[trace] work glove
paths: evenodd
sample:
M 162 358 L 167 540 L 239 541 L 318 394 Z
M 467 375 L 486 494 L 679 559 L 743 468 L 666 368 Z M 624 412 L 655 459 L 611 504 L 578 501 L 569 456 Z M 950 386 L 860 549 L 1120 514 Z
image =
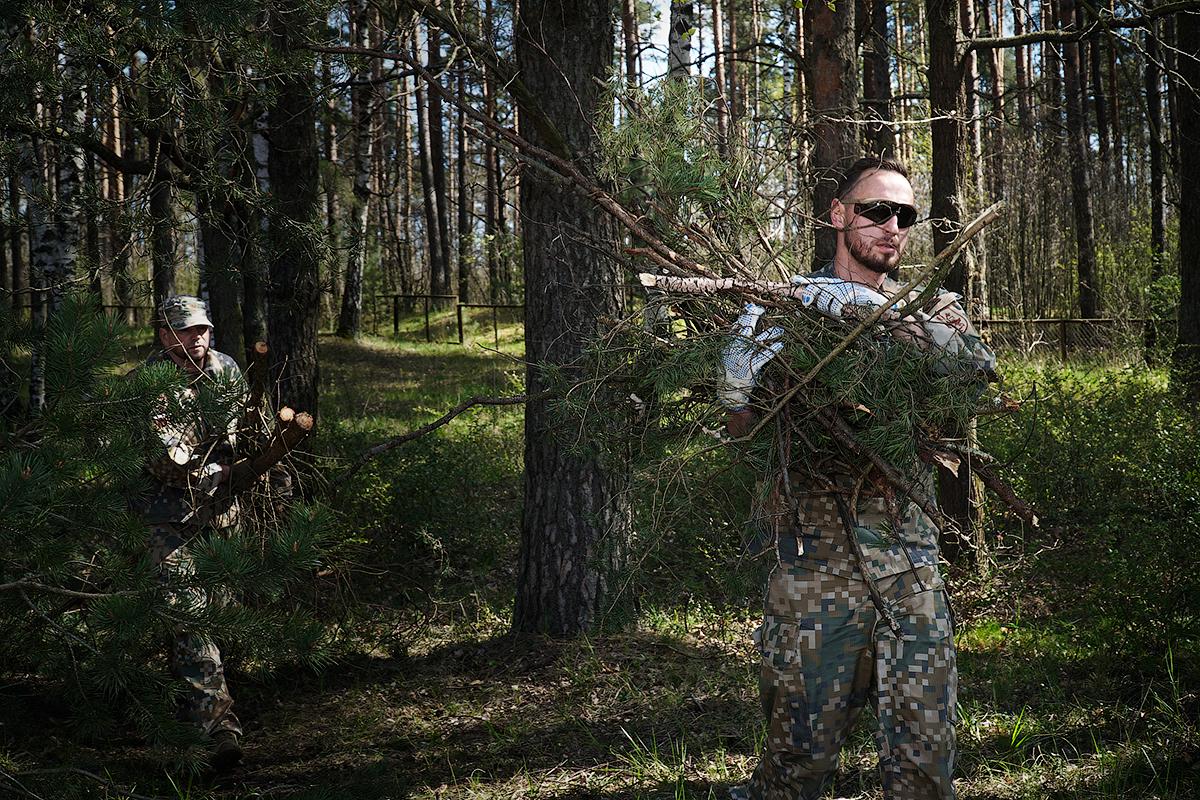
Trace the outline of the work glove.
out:
M 755 335 L 759 321 L 766 309 L 759 305 L 747 302 L 743 313 L 738 317 L 722 356 L 723 378 L 718 394 L 719 401 L 731 411 L 740 411 L 746 407 L 751 393 L 758 385 L 758 377 L 763 369 L 783 348 L 783 329 L 775 325 Z
M 831 277 L 808 277 L 794 274 L 791 279 L 791 284 L 806 287 L 801 297 L 802 304 L 834 319 L 843 319 L 853 307 L 877 308 L 886 304 L 887 300 L 886 296 L 862 284 Z M 901 306 L 903 302 L 898 302 L 895 306 Z

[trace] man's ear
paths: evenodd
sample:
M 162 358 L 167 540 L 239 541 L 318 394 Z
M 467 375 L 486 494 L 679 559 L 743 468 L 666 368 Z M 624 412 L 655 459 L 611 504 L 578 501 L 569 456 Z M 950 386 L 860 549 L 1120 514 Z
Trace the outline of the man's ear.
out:
M 846 224 L 845 219 L 845 207 L 839 199 L 835 198 L 831 201 L 830 216 L 830 224 L 837 230 L 844 229 Z

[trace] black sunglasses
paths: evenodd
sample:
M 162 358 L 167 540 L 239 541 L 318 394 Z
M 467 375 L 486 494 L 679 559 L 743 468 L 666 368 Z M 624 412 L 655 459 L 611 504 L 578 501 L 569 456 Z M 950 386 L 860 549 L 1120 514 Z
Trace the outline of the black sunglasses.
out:
M 918 214 L 916 209 L 911 205 L 884 200 L 874 200 L 855 201 L 851 203 L 856 214 L 865 218 L 878 225 L 884 224 L 894 216 L 897 220 L 898 229 L 907 229 L 916 223 Z

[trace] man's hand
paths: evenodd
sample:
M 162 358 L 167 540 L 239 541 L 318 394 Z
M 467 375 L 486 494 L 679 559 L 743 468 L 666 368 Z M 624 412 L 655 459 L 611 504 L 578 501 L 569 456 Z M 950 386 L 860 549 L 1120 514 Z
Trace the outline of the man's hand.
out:
M 730 436 L 734 438 L 742 438 L 750 433 L 757 421 L 758 417 L 757 413 L 751 409 L 746 409 L 728 412 L 726 422 L 726 428 Z
M 744 312 L 737 320 L 722 357 L 723 377 L 718 393 L 719 400 L 730 410 L 740 410 L 744 408 L 752 391 L 758 386 L 758 376 L 766 366 L 783 348 L 783 329 L 776 326 L 755 334 L 758 324 L 766 309 L 756 304 L 746 303 Z

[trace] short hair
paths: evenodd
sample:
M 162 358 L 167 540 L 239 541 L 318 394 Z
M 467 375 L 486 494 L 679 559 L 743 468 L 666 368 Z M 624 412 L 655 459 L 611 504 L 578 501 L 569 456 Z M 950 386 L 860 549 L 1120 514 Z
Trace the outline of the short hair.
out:
M 909 177 L 907 168 L 900 160 L 881 156 L 871 156 L 858 159 L 845 169 L 836 187 L 834 197 L 839 200 L 845 198 L 867 172 L 884 171 L 894 172 L 907 179 Z

